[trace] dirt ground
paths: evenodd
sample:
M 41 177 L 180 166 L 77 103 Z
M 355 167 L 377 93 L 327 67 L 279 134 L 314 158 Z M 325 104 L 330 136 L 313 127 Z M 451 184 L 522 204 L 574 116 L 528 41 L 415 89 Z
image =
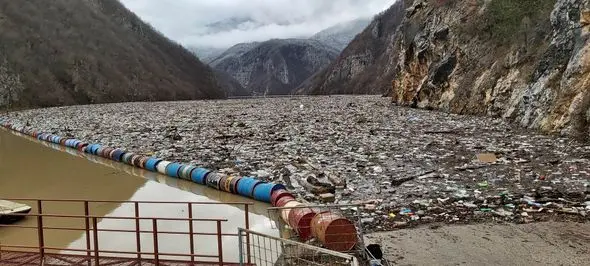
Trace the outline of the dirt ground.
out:
M 374 233 L 366 236 L 366 244 L 379 243 L 382 247 L 385 258 L 393 265 L 590 265 L 590 223 L 569 223 L 547 222 L 528 224 L 484 224 L 457 226 L 448 226 L 438 227 L 434 225 L 419 228 L 398 230 L 389 232 Z

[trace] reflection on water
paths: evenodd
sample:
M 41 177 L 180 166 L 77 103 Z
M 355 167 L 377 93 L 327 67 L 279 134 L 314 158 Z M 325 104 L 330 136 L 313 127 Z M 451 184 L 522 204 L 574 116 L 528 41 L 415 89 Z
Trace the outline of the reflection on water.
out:
M 221 202 L 250 202 L 250 221 L 251 229 L 276 236 L 278 232 L 273 227 L 266 210 L 270 205 L 182 180 L 171 178 L 95 156 L 86 154 L 54 144 L 40 141 L 27 137 L 20 137 L 0 129 L 0 198 L 35 198 L 64 199 L 160 201 Z M 219 218 L 228 219 L 222 227 L 224 233 L 237 233 L 237 227 L 244 227 L 244 218 L 243 205 L 194 205 L 193 210 L 193 218 Z M 46 230 L 46 245 L 60 247 L 85 248 L 86 238 L 83 232 Z M 101 249 L 125 251 L 136 251 L 135 238 L 134 233 L 126 234 L 104 232 L 99 235 L 99 245 Z M 141 216 L 158 217 L 188 217 L 186 205 L 145 204 L 140 207 Z M 22 245 L 36 245 L 36 232 L 32 230 L 2 228 L 0 232 L 0 242 Z M 91 215 L 104 216 L 132 216 L 134 212 L 132 204 L 101 203 L 91 205 Z M 161 252 L 187 253 L 188 246 L 188 236 L 163 236 L 159 239 Z M 83 208 L 80 204 L 56 203 L 44 203 L 44 213 L 73 214 L 83 214 Z M 217 254 L 216 238 L 207 236 L 195 236 L 197 254 Z M 105 219 L 100 221 L 98 228 L 135 229 L 135 222 Z M 160 221 L 157 228 L 161 231 L 189 230 L 186 221 Z M 235 259 L 237 255 L 237 239 L 233 237 L 224 237 L 224 253 L 226 259 Z M 83 228 L 83 222 L 70 219 L 52 218 L 44 225 Z M 216 227 L 212 222 L 195 222 L 195 232 L 214 232 Z M 151 251 L 153 247 L 151 237 L 145 234 L 142 238 L 142 250 Z M 142 229 L 151 230 L 151 221 L 143 221 Z M 20 224 L 35 225 L 34 219 L 27 219 Z M 34 202 L 24 202 L 34 207 Z

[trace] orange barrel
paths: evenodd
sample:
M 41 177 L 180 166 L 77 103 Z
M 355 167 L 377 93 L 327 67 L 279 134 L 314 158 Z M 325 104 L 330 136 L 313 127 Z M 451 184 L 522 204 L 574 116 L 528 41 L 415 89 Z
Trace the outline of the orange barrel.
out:
M 316 211 L 310 208 L 292 208 L 288 216 L 288 223 L 298 234 L 301 240 L 305 241 L 310 239 L 312 237 L 311 230 L 311 221 L 316 215 Z
M 315 216 L 311 221 L 311 231 L 313 236 L 323 244 L 323 246 L 331 250 L 342 252 L 350 251 L 357 243 L 357 234 L 355 226 L 352 222 L 341 215 L 330 211 L 326 211 L 316 214 Z
M 288 225 L 289 223 L 289 213 L 293 210 L 291 209 L 281 209 L 281 217 Z M 299 202 L 292 200 L 294 201 L 289 201 L 287 202 L 282 206 L 279 207 L 294 207 L 296 206 L 303 205 L 303 204 Z
M 276 206 L 277 201 L 283 197 L 284 197 L 288 196 L 293 198 L 294 200 L 294 196 L 291 193 L 286 190 L 282 189 L 280 189 L 272 192 L 271 201 L 272 206 L 278 207 Z

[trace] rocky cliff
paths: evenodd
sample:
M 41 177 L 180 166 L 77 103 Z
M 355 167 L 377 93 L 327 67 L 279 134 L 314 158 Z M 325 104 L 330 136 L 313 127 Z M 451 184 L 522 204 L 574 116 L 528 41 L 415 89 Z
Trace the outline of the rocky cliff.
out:
M 202 63 L 188 51 L 168 39 L 143 22 L 116 0 L 87 0 L 83 1 L 63 0 L 29 0 L 25 1 L 0 1 L 0 107 L 20 108 L 110 102 L 196 99 L 224 97 L 224 93 L 218 86 L 211 69 Z
M 334 62 L 299 86 L 296 93 L 303 94 L 380 94 L 389 88 L 393 77 L 392 67 L 396 64 L 397 58 L 392 56 L 390 44 L 394 43 L 396 30 L 403 18 L 405 7 L 408 1 L 398 1 L 387 10 L 378 15 L 361 33 L 356 36 L 337 58 Z
M 239 44 L 229 49 L 209 64 L 215 69 L 229 74 L 236 80 L 249 92 L 255 95 L 275 95 L 290 94 L 294 88 L 327 65 L 336 58 L 338 51 L 333 48 L 315 40 L 303 39 L 274 39 L 267 42 Z
M 589 39 L 590 21 L 589 0 L 490 0 L 486 1 L 430 0 L 416 0 L 409 7 L 395 39 L 386 56 L 398 59 L 395 65 L 382 64 L 377 75 L 395 73 L 390 92 L 394 102 L 404 105 L 442 110 L 455 113 L 504 117 L 527 127 L 584 138 L 589 138 L 590 116 L 590 45 Z

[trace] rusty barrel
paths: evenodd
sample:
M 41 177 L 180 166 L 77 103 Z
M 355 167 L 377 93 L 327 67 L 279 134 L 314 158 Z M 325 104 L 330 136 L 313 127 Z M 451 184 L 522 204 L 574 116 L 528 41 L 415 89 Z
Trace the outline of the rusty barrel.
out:
M 271 205 L 277 207 L 278 207 L 277 204 L 278 200 L 284 197 L 290 197 L 294 199 L 294 197 L 291 193 L 284 189 L 279 189 L 272 192 L 271 201 Z
M 114 148 L 112 148 L 108 147 L 104 149 L 100 155 L 100 156 L 104 158 L 109 158 L 110 160 L 111 156 L 110 155 L 113 150 L 114 152 Z
M 230 192 L 234 194 L 237 194 L 238 192 L 237 190 L 238 186 L 238 182 L 243 178 L 241 177 L 237 177 L 237 176 L 231 180 L 230 183 Z
M 285 209 L 281 209 L 281 217 L 288 225 L 289 223 L 289 215 L 292 209 L 286 207 L 293 207 L 301 205 L 303 205 L 303 204 L 294 200 L 290 201 L 286 201 L 285 199 L 284 205 L 278 207 L 285 207 Z M 279 201 L 279 203 L 284 203 L 280 201 Z
M 323 246 L 331 250 L 343 252 L 349 251 L 357 244 L 357 235 L 355 226 L 350 220 L 335 212 L 329 211 L 325 211 L 316 214 L 315 216 L 311 221 L 311 232 L 313 236 L 323 244 Z
M 304 241 L 308 240 L 312 237 L 311 228 L 311 220 L 315 217 L 317 212 L 311 208 L 294 208 L 289 211 L 288 217 L 288 223 L 298 234 L 300 239 Z M 300 207 L 302 205 L 297 205 Z
M 228 176 L 224 178 L 222 178 L 221 183 L 221 189 L 224 191 L 232 193 L 233 188 L 232 187 L 232 180 L 237 178 L 237 176 Z

